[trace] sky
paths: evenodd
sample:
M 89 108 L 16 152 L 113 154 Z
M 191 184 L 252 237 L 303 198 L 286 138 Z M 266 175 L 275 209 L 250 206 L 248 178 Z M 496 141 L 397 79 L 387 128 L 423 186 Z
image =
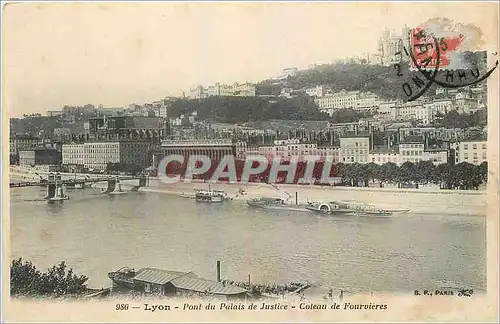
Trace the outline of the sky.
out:
M 214 83 L 255 82 L 278 75 L 283 68 L 293 67 L 304 68 L 311 64 L 329 63 L 337 59 L 376 52 L 378 41 L 385 28 L 400 30 L 406 24 L 411 27 L 435 17 L 446 17 L 465 24 L 472 23 L 497 44 L 497 4 L 488 3 L 252 3 L 123 3 L 13 3 L 4 7 L 2 13 L 2 32 L 3 107 L 10 117 L 61 109 L 65 105 L 102 104 L 106 107 L 116 107 L 158 100 L 168 95 L 181 95 L 182 91 L 199 84 L 206 86 Z

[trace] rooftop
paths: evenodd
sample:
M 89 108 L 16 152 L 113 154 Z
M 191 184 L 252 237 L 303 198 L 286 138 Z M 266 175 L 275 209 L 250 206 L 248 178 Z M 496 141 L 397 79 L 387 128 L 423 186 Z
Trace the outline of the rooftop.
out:
M 166 270 L 154 268 L 144 268 L 140 270 L 132 280 L 137 280 L 160 285 L 164 285 L 170 282 L 173 285 L 178 289 L 181 289 L 199 292 L 209 292 L 213 294 L 226 295 L 232 295 L 246 293 L 245 289 L 239 287 L 201 278 L 190 272 L 183 272 Z
M 404 144 L 415 143 L 423 143 L 424 141 L 423 137 L 421 136 L 407 136 L 400 142 Z
M 390 148 L 386 147 L 376 147 L 369 153 L 374 154 L 395 154 L 399 153 L 399 150 L 398 145 L 395 145 Z
M 134 280 L 143 281 L 160 285 L 163 285 L 171 281 L 176 278 L 187 275 L 192 273 L 188 273 L 152 268 L 144 268 L 139 270 L 135 277 L 133 278 Z
M 353 134 L 345 134 L 339 137 L 342 138 L 369 138 L 370 136 L 370 134 L 366 132 L 359 132 L 361 133 Z
M 192 276 L 184 276 L 175 279 L 171 281 L 174 286 L 179 289 L 189 290 L 199 292 L 209 292 L 214 294 L 223 295 L 232 295 L 245 293 L 247 291 L 244 289 L 239 287 L 218 282 L 204 279 Z

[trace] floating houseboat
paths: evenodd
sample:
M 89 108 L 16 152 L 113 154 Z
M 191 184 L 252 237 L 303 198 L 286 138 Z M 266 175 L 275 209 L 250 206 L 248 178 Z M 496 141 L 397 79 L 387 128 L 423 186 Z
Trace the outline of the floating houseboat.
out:
M 240 287 L 221 282 L 219 271 L 218 274 L 218 281 L 214 281 L 201 278 L 191 272 L 184 272 L 174 271 L 152 268 L 143 268 L 137 271 L 127 267 L 114 272 L 110 272 L 108 276 L 113 282 L 112 292 L 133 293 L 171 297 L 185 297 L 189 296 L 208 297 L 226 300 L 245 300 L 248 296 L 248 291 Z
M 389 216 L 395 213 L 404 213 L 409 211 L 409 209 L 384 209 L 373 206 L 365 203 L 353 201 L 331 201 L 329 202 L 309 202 L 306 208 L 310 211 L 320 213 L 335 215 L 362 215 L 385 216 Z

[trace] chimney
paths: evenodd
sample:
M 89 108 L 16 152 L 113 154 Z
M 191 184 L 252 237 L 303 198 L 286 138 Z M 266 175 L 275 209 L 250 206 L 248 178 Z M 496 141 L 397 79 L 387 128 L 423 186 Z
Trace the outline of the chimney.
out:
M 217 261 L 217 282 L 220 282 L 221 280 L 220 264 L 220 261 Z

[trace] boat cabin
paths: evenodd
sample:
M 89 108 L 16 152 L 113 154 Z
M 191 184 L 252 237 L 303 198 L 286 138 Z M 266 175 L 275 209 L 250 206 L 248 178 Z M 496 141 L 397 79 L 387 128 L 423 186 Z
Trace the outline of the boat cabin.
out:
M 177 296 L 181 296 L 185 297 L 192 296 L 209 296 L 224 300 L 244 300 L 247 295 L 247 290 L 236 286 L 201 278 L 191 272 L 186 273 L 153 268 L 143 268 L 136 272 L 129 272 L 126 274 L 121 271 L 113 272 L 108 275 L 114 284 L 114 290 L 118 290 L 124 292 L 133 292 L 148 295 L 155 295 L 172 297 Z

